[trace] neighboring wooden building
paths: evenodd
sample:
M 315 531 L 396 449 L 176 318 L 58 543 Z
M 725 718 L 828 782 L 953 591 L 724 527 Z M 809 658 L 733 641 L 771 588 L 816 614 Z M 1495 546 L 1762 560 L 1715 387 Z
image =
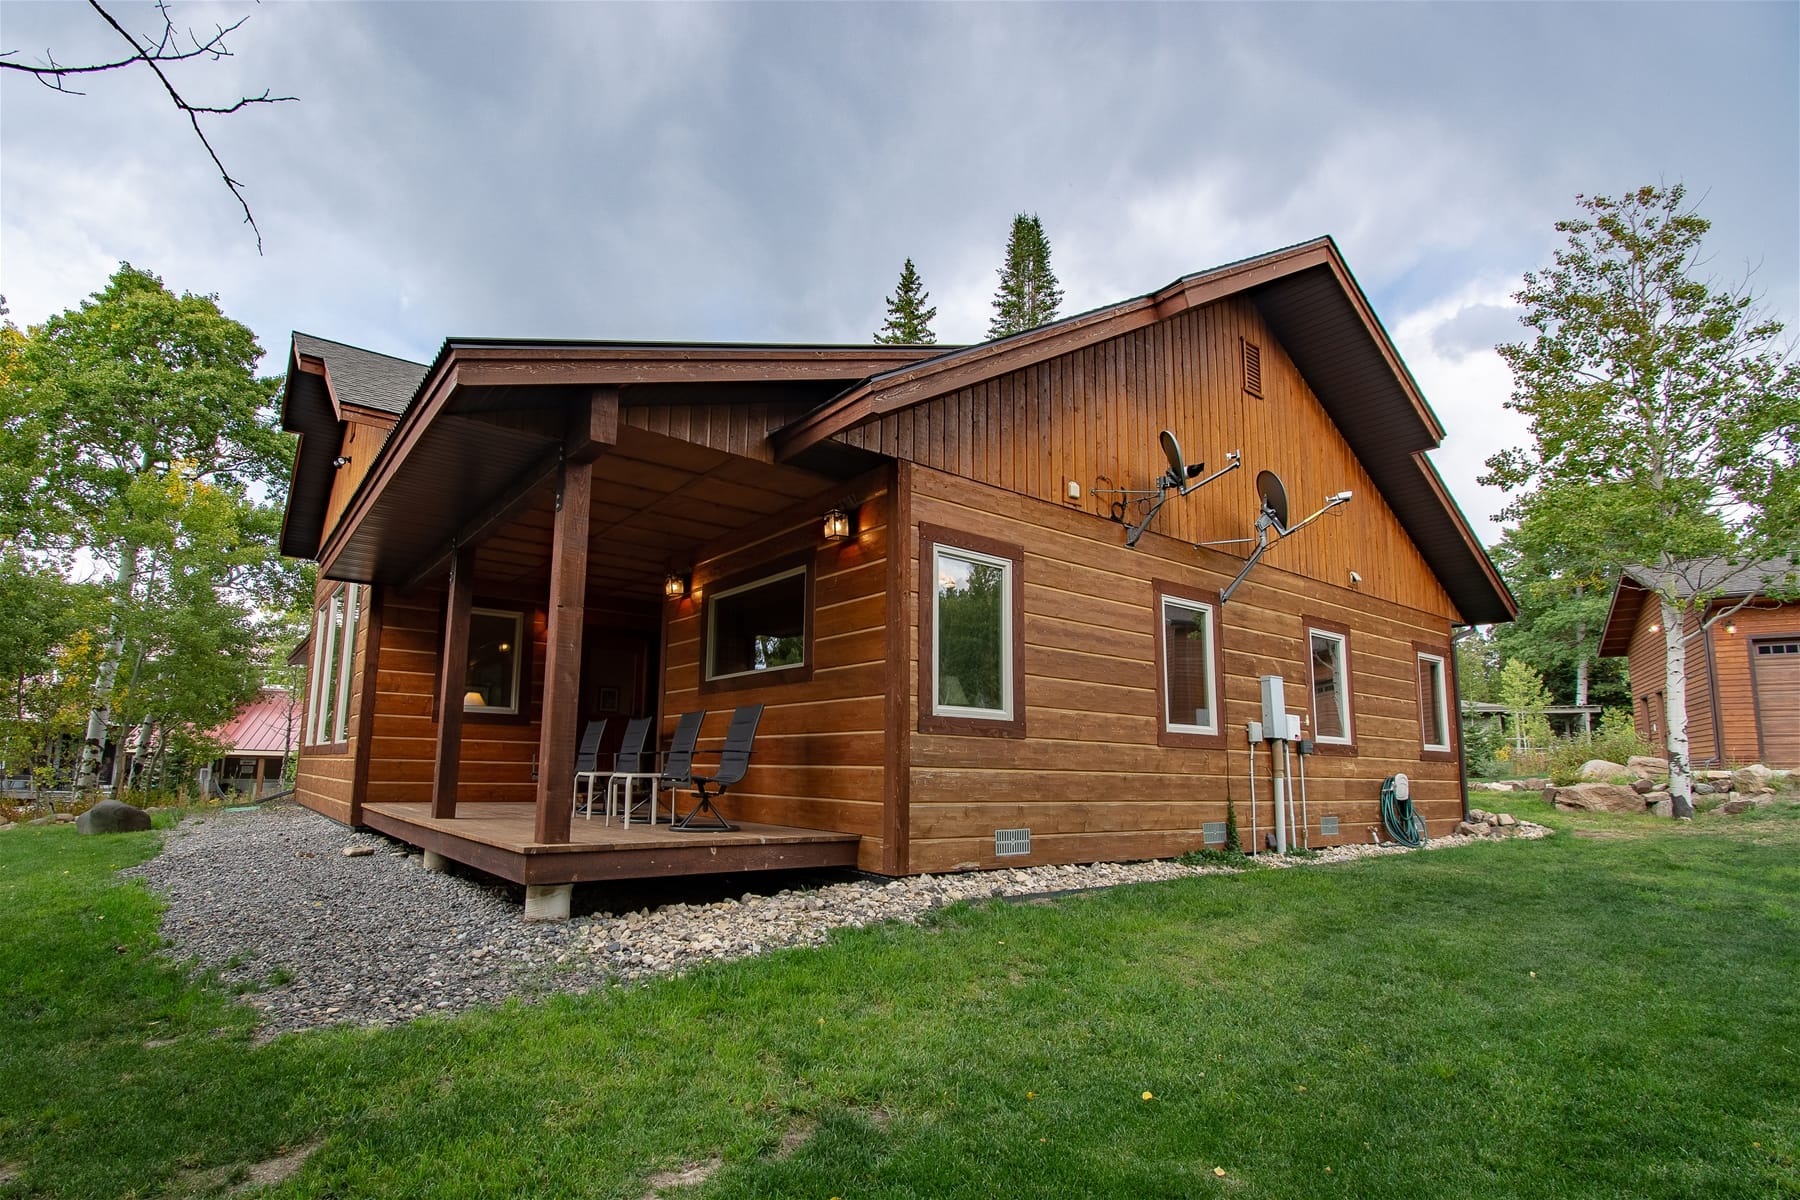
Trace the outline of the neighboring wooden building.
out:
M 269 687 L 227 722 L 208 734 L 227 749 L 223 757 L 211 765 L 215 785 L 255 800 L 282 787 L 283 770 L 289 756 L 299 746 L 301 714 L 286 690 Z
M 1791 593 L 1794 564 L 1760 563 L 1736 568 L 1723 563 L 1683 564 L 1665 578 L 1686 599 L 1701 595 L 1717 597 L 1690 610 L 1685 619 L 1688 642 L 1686 696 L 1690 762 L 1711 766 L 1760 762 L 1775 767 L 1800 768 L 1800 602 L 1775 599 L 1773 581 L 1784 580 Z M 1666 742 L 1665 643 L 1656 591 L 1664 579 L 1650 569 L 1631 567 L 1622 571 L 1602 637 L 1600 655 L 1627 657 L 1630 692 L 1638 734 L 1660 747 Z
M 1511 619 L 1513 601 L 1426 457 L 1443 431 L 1328 238 L 1181 279 L 1158 292 L 973 348 L 746 346 L 448 340 L 429 369 L 296 335 L 283 415 L 302 436 L 282 549 L 321 562 L 299 799 L 338 820 L 369 825 L 525 883 L 836 862 L 887 874 L 1172 855 L 1221 837 L 1229 797 L 1247 837 L 1253 813 L 1246 722 L 1259 716 L 1259 676 L 1278 675 L 1317 752 L 1305 762 L 1310 845 L 1369 838 L 1385 777 L 1405 771 L 1432 834 L 1447 833 L 1464 811 L 1450 638 L 1458 626 Z M 709 710 L 702 746 L 716 747 L 733 705 L 766 704 L 750 775 L 723 800 L 739 834 L 692 834 L 569 819 L 576 730 L 594 717 L 656 714 L 665 737 L 682 711 Z M 1256 536 L 1261 473 L 1277 473 L 1299 517 L 1346 490 L 1355 497 L 1270 547 L 1232 592 Z M 1240 451 L 1242 466 L 1184 496 L 1162 488 L 1164 428 L 1215 471 Z M 1257 825 L 1270 827 L 1268 751 L 1257 750 Z M 1133 547 L 1126 538 L 1160 493 L 1167 499 Z M 846 537 L 827 537 L 822 520 L 833 509 L 849 517 Z

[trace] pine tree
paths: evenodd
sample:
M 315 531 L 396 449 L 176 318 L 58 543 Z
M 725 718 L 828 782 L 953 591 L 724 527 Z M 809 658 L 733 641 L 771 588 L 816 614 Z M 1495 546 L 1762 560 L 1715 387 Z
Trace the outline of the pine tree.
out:
M 995 312 L 989 331 L 989 338 L 1001 338 L 1046 324 L 1056 319 L 1062 294 L 1050 266 L 1050 246 L 1037 214 L 1020 214 L 1015 216 L 1007 245 L 1005 264 L 999 271 L 1001 283 L 993 301 Z
M 894 296 L 886 297 L 887 315 L 885 324 L 873 337 L 877 344 L 902 345 L 932 345 L 938 340 L 930 325 L 937 313 L 937 308 L 925 306 L 930 294 L 924 291 L 913 261 L 908 257 L 905 261 Z

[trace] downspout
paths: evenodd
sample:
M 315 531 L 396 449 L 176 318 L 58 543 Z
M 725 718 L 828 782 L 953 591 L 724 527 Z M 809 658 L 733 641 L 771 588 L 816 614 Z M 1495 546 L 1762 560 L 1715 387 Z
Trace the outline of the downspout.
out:
M 1456 697 L 1453 733 L 1455 740 L 1461 794 L 1462 820 L 1467 821 L 1470 810 L 1466 753 L 1461 733 L 1462 718 L 1459 675 L 1456 650 L 1458 641 L 1474 632 L 1475 625 L 1451 623 L 1449 665 L 1451 693 Z

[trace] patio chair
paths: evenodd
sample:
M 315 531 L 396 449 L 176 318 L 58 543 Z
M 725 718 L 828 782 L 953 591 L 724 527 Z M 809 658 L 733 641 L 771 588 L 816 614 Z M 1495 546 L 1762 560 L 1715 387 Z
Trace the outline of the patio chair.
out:
M 671 792 L 670 813 L 673 822 L 673 797 L 676 789 L 691 784 L 692 763 L 699 733 L 706 713 L 702 710 L 683 714 L 679 717 L 659 778 L 659 783 Z
M 738 828 L 726 821 L 712 801 L 724 794 L 730 786 L 740 781 L 746 773 L 756 732 L 764 706 L 755 704 L 738 707 L 733 713 L 718 765 L 710 775 L 690 774 L 690 780 L 700 800 L 691 811 L 678 822 L 672 822 L 671 828 L 686 831 L 731 831 Z M 705 819 L 701 814 L 711 814 L 708 823 L 696 823 Z
M 654 824 L 657 799 L 657 783 L 661 772 L 646 768 L 645 746 L 653 721 L 651 717 L 629 719 L 625 728 L 620 747 L 614 758 L 613 771 L 608 775 L 605 796 L 605 819 L 609 824 L 616 805 L 621 813 L 624 826 L 629 827 L 637 783 L 647 781 L 650 785 L 650 823 Z
M 590 721 L 586 727 L 580 742 L 576 758 L 572 797 L 572 806 L 581 802 L 584 783 L 586 787 L 584 815 L 591 820 L 591 804 L 595 781 L 608 774 L 598 769 L 599 750 L 607 723 L 604 719 Z

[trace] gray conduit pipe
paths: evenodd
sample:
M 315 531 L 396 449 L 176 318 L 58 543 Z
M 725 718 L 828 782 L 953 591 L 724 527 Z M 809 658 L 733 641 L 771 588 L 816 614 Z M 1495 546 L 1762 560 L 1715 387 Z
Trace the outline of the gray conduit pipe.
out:
M 1261 849 L 1258 832 L 1257 815 L 1257 805 L 1255 783 L 1255 758 L 1256 742 L 1252 738 L 1249 742 L 1249 768 L 1250 804 L 1252 825 L 1251 854 L 1257 854 Z

